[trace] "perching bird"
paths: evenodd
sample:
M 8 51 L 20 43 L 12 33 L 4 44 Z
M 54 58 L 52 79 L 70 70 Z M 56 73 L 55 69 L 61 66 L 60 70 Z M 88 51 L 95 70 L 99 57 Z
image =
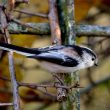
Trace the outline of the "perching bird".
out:
M 77 71 L 84 68 L 90 67 L 96 65 L 98 60 L 96 54 L 90 49 L 86 47 L 74 45 L 65 45 L 55 46 L 51 46 L 43 48 L 26 48 L 5 43 L 1 42 L 0 43 L 0 49 L 2 49 L 8 51 L 12 51 L 22 55 L 24 55 L 29 58 L 33 58 L 36 59 L 41 62 L 40 63 L 41 67 L 51 72 L 56 73 L 69 73 Z

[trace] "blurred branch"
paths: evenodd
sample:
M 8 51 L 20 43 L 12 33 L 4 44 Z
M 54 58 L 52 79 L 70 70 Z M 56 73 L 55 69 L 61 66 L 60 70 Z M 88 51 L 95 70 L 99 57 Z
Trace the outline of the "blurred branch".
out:
M 81 87 L 77 84 L 77 83 L 73 85 L 68 86 L 58 85 L 56 83 L 50 84 L 52 85 L 40 84 L 33 84 L 35 83 L 31 84 L 33 83 L 29 84 L 31 83 L 18 82 L 18 85 L 21 86 L 30 87 L 28 88 L 37 89 L 39 87 L 43 87 L 44 88 L 48 87 L 55 88 L 53 87 L 58 88 L 70 89 L 75 88 L 83 88 Z M 0 75 L 0 79 L 10 82 L 11 80 L 5 77 L 1 76 Z
M 40 91 L 40 89 L 37 89 L 37 92 L 40 92 L 40 95 L 39 93 L 33 93 L 35 92 L 31 90 L 31 92 L 34 94 L 29 94 L 27 93 L 26 95 L 22 95 L 20 96 L 22 99 L 23 100 L 26 102 L 34 102 L 32 101 L 36 102 L 40 102 L 45 103 L 50 102 L 52 105 L 52 102 L 57 102 L 57 100 L 56 95 L 50 94 L 52 93 L 45 92 L 42 90 Z
M 21 13 L 32 16 L 36 16 L 44 18 L 48 18 L 48 14 L 38 13 L 33 13 L 22 10 L 20 10 L 14 9 L 14 5 L 13 7 L 13 11 Z M 6 6 L 0 4 L 0 7 L 4 9 L 6 9 Z
M 65 86 L 54 84 L 45 85 L 43 84 L 44 85 L 40 84 L 34 84 L 26 83 L 18 82 L 19 86 L 23 86 L 28 87 L 33 89 L 37 89 L 39 87 L 48 88 L 46 87 L 55 88 L 53 87 L 58 88 L 68 89 L 77 88 L 74 84 L 74 86 Z
M 52 94 L 47 92 L 46 89 L 50 87 L 50 88 L 53 87 L 53 88 L 56 87 L 57 88 L 57 85 L 53 84 L 51 85 L 47 85 L 43 84 L 45 85 L 41 84 L 37 84 L 33 83 L 34 84 L 30 83 L 32 84 L 28 83 L 18 82 L 18 86 L 21 87 L 19 86 L 24 86 L 29 88 L 38 90 L 39 91 L 45 95 L 49 97 L 46 99 L 54 101 L 58 100 L 56 99 L 56 95 Z M 10 91 L 5 90 L 7 89 L 2 89 L 1 87 L 0 92 L 2 93 L 3 92 L 7 93 L 11 95 L 13 93 Z M 8 78 L 3 76 L 0 76 L 0 79 L 6 81 L 10 82 L 12 81 Z M 33 98 L 26 96 L 28 97 L 24 96 L 21 96 L 22 98 L 26 100 L 26 99 L 31 101 Z M 42 98 L 38 97 L 36 98 L 35 96 L 35 100 L 39 100 L 37 101 L 44 100 Z M 59 87 L 63 87 L 67 89 L 70 89 L 68 87 L 62 86 L 58 86 Z M 75 86 L 74 86 L 75 88 L 77 87 Z M 71 85 L 70 88 L 72 87 Z M 41 89 L 42 88 L 44 89 Z M 45 101 L 45 98 L 44 99 Z
M 16 0 L 17 3 L 29 3 L 29 0 Z
M 22 10 L 20 10 L 14 9 L 14 11 L 25 14 L 32 16 L 36 16 L 46 18 L 48 18 L 48 15 L 47 14 L 37 13 L 33 13 Z
M 91 84 L 86 87 L 80 91 L 80 93 L 81 95 L 89 92 L 96 87 L 102 84 L 106 83 L 110 81 L 110 76 L 107 77 L 101 80 L 94 82 L 94 84 Z
M 19 25 L 30 28 L 35 29 L 36 29 L 36 28 L 29 25 L 19 20 L 11 18 L 11 20 L 9 21 L 11 21 L 18 24 Z
M 110 37 L 106 38 L 108 37 L 104 37 L 104 38 L 100 40 L 94 41 L 87 43 L 82 43 L 83 45 L 92 46 L 93 46 L 94 43 L 94 47 L 96 45 L 100 45 L 105 41 L 109 39 L 110 39 Z M 92 36 L 92 38 L 93 38 L 93 37 Z
M 10 95 L 12 95 L 12 92 L 8 90 L 6 89 L 8 88 L 5 88 L 1 87 L 0 89 L 0 93 L 6 93 Z
M 50 85 L 42 84 L 37 84 L 33 83 L 29 84 L 31 83 L 18 82 L 18 86 L 21 87 L 19 86 L 29 87 L 27 88 L 35 89 L 39 91 L 45 95 L 49 97 L 47 98 L 48 100 L 57 101 L 57 96 L 54 94 L 48 92 L 47 89 L 48 88 L 54 88 L 59 89 L 57 88 L 62 89 L 63 89 L 67 91 L 68 91 L 73 88 L 83 88 L 81 87 L 77 84 L 75 84 L 68 86 L 58 85 L 57 83 L 49 84 Z M 1 76 L 0 75 L 0 79 L 2 79 L 2 80 L 10 82 L 11 80 L 5 77 Z M 32 99 L 34 98 L 30 98 L 30 100 L 39 100 L 37 101 L 44 100 L 41 98 L 39 97 L 41 96 L 37 96 L 37 98 Z M 3 90 L 0 89 L 0 92 L 4 92 L 3 91 L 8 93 L 11 94 L 11 92 L 6 90 L 7 89 Z M 22 96 L 23 99 L 27 99 L 26 98 L 29 100 L 29 97 L 27 97 Z M 45 100 L 45 97 L 44 99 Z
M 12 103 L 0 103 L 0 106 L 12 106 L 14 104 Z
M 25 26 L 19 25 L 21 24 L 14 23 L 10 23 L 8 27 L 9 32 L 12 34 L 30 34 L 37 35 L 35 34 L 42 35 L 50 35 L 50 27 L 48 23 L 24 23 L 28 26 L 27 27 Z M 110 26 L 104 26 L 92 25 L 94 26 L 90 25 L 76 25 L 75 27 L 76 35 L 79 36 L 93 36 L 97 37 L 95 36 L 101 36 L 99 37 L 103 36 L 110 37 Z M 0 28 L 0 32 L 1 34 L 1 30 Z M 0 27 L 1 29 L 1 24 Z M 31 27 L 28 27 L 29 26 Z
M 8 52 L 8 56 L 9 68 L 10 73 L 11 81 L 13 92 L 13 109 L 16 110 L 20 110 L 20 102 L 18 92 L 18 86 L 16 78 L 15 70 L 14 65 L 13 52 L 11 51 L 12 52 Z M 9 43 L 10 45 L 11 41 L 11 40 L 9 32 L 7 28 L 9 22 L 8 21 L 7 17 L 10 18 L 10 14 L 8 13 L 12 10 L 8 10 L 9 11 L 5 12 L 6 10 L 3 10 L 0 6 L 0 16 L 1 20 L 0 18 L 1 26 L 2 27 L 0 27 L 2 31 L 1 31 L 5 40 L 5 42 Z M 12 2 L 11 0 L 10 2 Z
M 83 35 L 88 36 L 107 36 L 108 37 L 109 36 L 110 38 L 110 26 L 105 26 L 91 25 L 77 25 L 76 28 L 76 34 L 79 36 L 85 36 Z
M 50 10 L 49 15 L 50 27 L 52 40 L 52 44 L 59 45 L 61 45 L 61 32 L 59 24 L 58 15 L 56 4 L 56 0 L 49 0 L 49 6 Z
M 103 84 L 105 84 L 109 82 L 110 80 L 110 76 L 107 77 L 102 79 L 94 82 L 94 84 L 91 84 L 84 88 L 80 87 L 82 88 L 80 91 L 80 95 L 81 95 L 85 94 L 89 92 L 95 88 Z M 40 87 L 39 85 L 35 84 L 26 83 L 21 83 L 20 81 L 21 84 L 20 85 L 24 84 L 23 85 L 25 86 L 26 84 L 26 87 L 29 87 L 33 89 Z M 11 80 L 7 78 L 2 76 L 1 78 L 0 76 L 0 79 L 7 81 L 9 81 Z M 0 91 L 1 93 L 1 89 Z M 18 81 L 18 83 L 19 83 L 19 82 Z M 51 85 L 50 84 L 50 86 L 51 86 Z M 75 85 L 74 84 L 74 86 L 75 86 Z M 71 87 L 70 86 L 70 88 L 71 88 Z M 39 90 L 39 89 L 38 88 L 38 90 Z M 6 90 L 6 92 L 7 92 L 7 91 Z M 9 92 L 9 91 L 8 90 L 8 92 Z M 11 92 L 10 91 L 10 93 L 11 93 Z M 47 93 L 47 92 L 46 91 L 46 93 Z
M 51 105 L 51 103 L 47 103 L 41 106 L 42 107 L 37 108 L 37 110 L 41 110 L 45 109 Z

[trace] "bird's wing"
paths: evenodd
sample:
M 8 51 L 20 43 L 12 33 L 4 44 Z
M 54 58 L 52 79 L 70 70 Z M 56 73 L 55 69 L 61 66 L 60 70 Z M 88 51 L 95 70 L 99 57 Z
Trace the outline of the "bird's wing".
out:
M 42 48 L 37 48 L 37 49 L 40 53 L 53 51 L 57 51 L 62 49 L 66 47 L 63 45 L 59 46 L 55 45 L 54 46 L 50 46 Z M 34 50 L 36 50 L 36 48 L 31 48 Z
M 82 55 L 82 51 L 81 48 L 77 47 L 79 46 L 73 45 L 61 45 L 59 46 L 51 46 L 43 48 L 37 48 L 37 49 L 39 52 L 40 53 L 44 53 L 53 52 L 64 53 L 62 54 L 66 55 L 70 57 L 74 57 L 73 58 L 76 56 L 81 56 Z M 36 50 L 36 49 L 35 49 L 35 50 Z
M 74 67 L 78 65 L 78 64 L 77 60 L 74 59 L 68 56 L 61 53 L 56 52 L 54 51 L 50 51 L 50 52 L 38 54 L 39 55 L 28 56 L 29 58 L 33 58 L 43 61 L 45 61 L 60 65 L 67 67 Z

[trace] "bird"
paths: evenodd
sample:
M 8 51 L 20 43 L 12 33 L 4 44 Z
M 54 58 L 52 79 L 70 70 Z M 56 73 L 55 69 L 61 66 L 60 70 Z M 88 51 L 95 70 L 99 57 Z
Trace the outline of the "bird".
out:
M 87 68 L 92 66 L 97 65 L 98 61 L 97 55 L 96 55 L 94 51 L 87 47 L 79 45 L 56 45 L 50 46 L 39 48 L 27 48 L 10 44 L 2 42 L 0 42 L 0 49 L 7 51 L 11 51 L 25 56 L 29 58 L 37 59 L 39 62 L 41 67 L 46 70 L 53 73 L 72 73 L 77 71 L 81 69 Z

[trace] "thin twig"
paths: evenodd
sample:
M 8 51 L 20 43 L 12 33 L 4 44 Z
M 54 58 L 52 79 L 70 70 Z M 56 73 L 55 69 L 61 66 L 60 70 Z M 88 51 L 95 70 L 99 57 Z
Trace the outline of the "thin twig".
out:
M 92 43 L 82 43 L 83 45 L 92 46 L 94 43 L 94 46 L 99 44 L 99 45 L 105 41 L 109 39 L 109 38 L 106 37 L 102 39 L 97 41 L 93 41 Z
M 46 88 L 48 87 L 53 88 L 55 87 L 54 83 L 53 85 L 47 85 L 43 84 L 45 85 L 41 84 L 34 84 L 30 83 L 32 84 L 28 83 L 18 82 L 18 86 L 24 86 L 32 89 L 36 89 L 45 95 L 48 95 L 46 96 L 51 97 L 52 100 L 56 100 L 56 95 L 49 93 L 46 91 L 47 92 L 43 91 L 44 90 L 39 88 Z M 11 80 L 6 77 L 0 76 L 0 79 L 6 81 L 11 82 Z M 0 92 L 6 92 L 7 94 L 7 92 L 11 94 L 13 94 L 9 91 L 5 91 L 4 89 L 0 89 Z
M 25 14 L 32 16 L 36 16 L 46 18 L 48 18 L 48 15 L 47 14 L 37 13 L 33 13 L 22 10 L 20 10 L 14 9 L 14 11 Z
M 14 104 L 12 103 L 0 103 L 0 106 L 12 106 Z
M 23 86 L 28 87 L 33 89 L 37 89 L 39 87 L 48 88 L 46 87 L 53 88 L 61 88 L 69 90 L 69 89 L 76 88 L 83 88 L 78 85 L 77 87 L 76 84 L 71 86 L 67 86 L 63 85 L 62 87 L 62 85 L 52 84 L 47 85 L 43 84 L 32 84 L 28 83 L 18 82 L 19 86 Z
M 12 19 L 10 20 L 16 23 L 29 28 L 36 29 L 36 28 L 29 25 L 20 21 L 16 19 Z
M 54 76 L 63 86 L 64 84 L 64 83 L 62 79 L 60 79 L 60 78 L 57 74 L 51 73 L 53 74 L 53 78 Z
M 58 88 L 69 89 L 67 90 L 74 88 L 83 88 L 81 87 L 77 84 L 76 84 L 69 86 L 61 85 L 57 85 L 53 83 L 53 84 L 46 85 L 44 84 L 40 84 L 30 83 L 18 82 L 18 86 L 23 86 L 28 87 L 33 89 L 37 89 L 39 87 L 48 88 L 46 87 L 53 88 Z M 11 80 L 5 77 L 1 76 L 0 75 L 0 79 L 7 81 L 9 81 L 10 83 Z M 57 78 L 58 78 L 58 77 L 57 76 Z
M 45 109 L 51 105 L 53 103 L 47 103 L 41 106 L 42 107 L 37 108 L 37 110 L 41 110 Z
M 2 76 L 0 76 L 0 79 L 10 82 L 11 80 L 6 77 Z
M 29 0 L 16 0 L 17 3 L 29 3 Z
M 110 76 L 107 77 L 102 79 L 98 81 L 95 81 L 94 84 L 91 84 L 86 87 L 80 91 L 80 93 L 81 95 L 89 92 L 94 88 L 100 85 L 105 83 L 110 82 Z

